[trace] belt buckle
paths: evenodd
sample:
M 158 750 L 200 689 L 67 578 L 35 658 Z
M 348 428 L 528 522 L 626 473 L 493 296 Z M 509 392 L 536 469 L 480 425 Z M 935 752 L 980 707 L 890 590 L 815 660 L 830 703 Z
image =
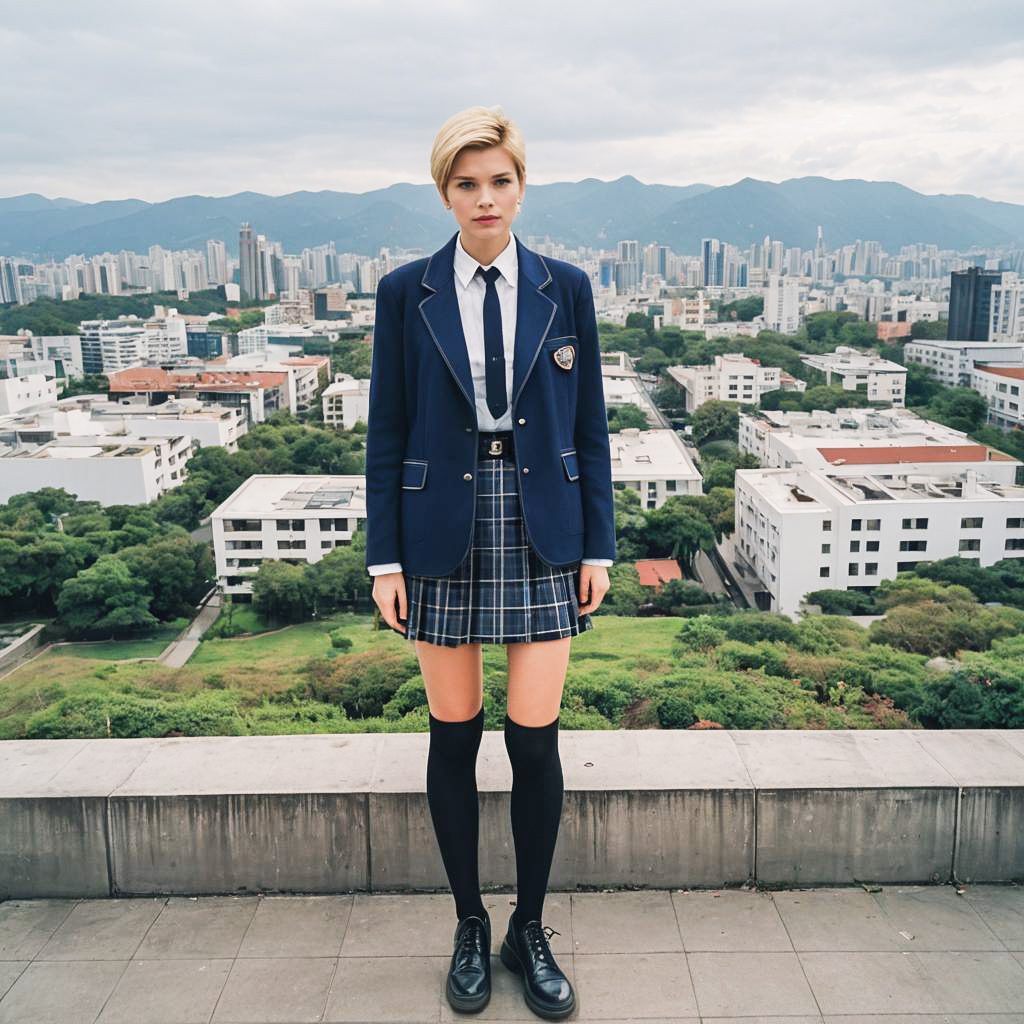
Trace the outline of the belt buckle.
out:
M 489 443 L 488 454 L 496 456 L 503 454 L 503 439 L 499 438 L 492 438 Z

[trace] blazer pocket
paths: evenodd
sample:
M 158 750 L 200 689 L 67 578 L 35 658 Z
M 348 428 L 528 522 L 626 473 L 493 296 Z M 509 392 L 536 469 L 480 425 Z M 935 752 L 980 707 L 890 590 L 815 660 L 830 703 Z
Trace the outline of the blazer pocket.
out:
M 577 339 L 577 335 L 569 335 L 545 339 L 544 343 L 544 347 L 548 349 L 558 348 L 571 343 L 575 346 Z
M 566 475 L 570 481 L 576 481 L 579 477 L 579 473 L 576 449 L 570 449 L 560 453 Z
M 410 459 L 403 459 L 401 485 L 403 489 L 419 489 L 424 488 L 428 465 L 428 460 Z

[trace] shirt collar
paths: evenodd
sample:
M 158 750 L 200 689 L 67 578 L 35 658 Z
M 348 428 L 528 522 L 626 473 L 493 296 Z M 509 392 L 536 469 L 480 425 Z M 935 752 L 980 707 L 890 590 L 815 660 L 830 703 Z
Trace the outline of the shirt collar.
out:
M 491 266 L 497 266 L 506 282 L 513 287 L 517 285 L 518 267 L 517 247 L 514 234 L 510 231 L 510 235 L 507 245 L 494 260 Z M 463 288 L 467 287 L 481 264 L 465 250 L 462 244 L 460 231 L 458 235 L 454 253 L 454 271 Z

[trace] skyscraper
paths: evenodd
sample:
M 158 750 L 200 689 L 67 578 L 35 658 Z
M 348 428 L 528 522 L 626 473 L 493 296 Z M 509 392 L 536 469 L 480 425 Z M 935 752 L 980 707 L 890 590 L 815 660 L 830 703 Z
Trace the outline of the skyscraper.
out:
M 990 341 L 989 334 L 993 285 L 1000 284 L 1002 274 L 998 271 L 986 271 L 974 266 L 962 271 L 952 271 L 948 328 L 948 340 L 971 341 Z
M 240 291 L 243 300 L 247 299 L 251 300 L 260 298 L 257 283 L 260 269 L 257 245 L 248 222 L 242 222 L 239 239 L 239 257 L 240 261 L 239 274 Z

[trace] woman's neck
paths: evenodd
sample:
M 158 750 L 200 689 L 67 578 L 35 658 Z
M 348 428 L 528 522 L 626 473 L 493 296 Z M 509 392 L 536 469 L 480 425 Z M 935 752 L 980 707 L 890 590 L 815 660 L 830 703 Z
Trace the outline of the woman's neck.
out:
M 488 239 L 483 242 L 468 240 L 460 229 L 460 241 L 466 252 L 484 266 L 489 267 L 494 260 L 505 248 L 509 242 L 511 233 L 508 228 L 502 239 Z

